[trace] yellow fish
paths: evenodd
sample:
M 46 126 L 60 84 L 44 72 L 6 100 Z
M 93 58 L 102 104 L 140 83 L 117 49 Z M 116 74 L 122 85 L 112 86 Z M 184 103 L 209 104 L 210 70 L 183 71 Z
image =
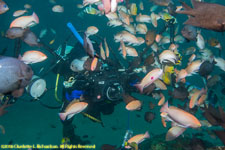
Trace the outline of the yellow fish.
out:
M 50 41 L 49 44 L 52 45 L 55 41 L 55 39 L 54 39 Z
M 174 66 L 165 66 L 163 75 L 162 76 L 163 82 L 168 85 L 172 84 L 171 83 L 171 74 L 175 73 L 174 72 Z
M 130 14 L 136 16 L 137 14 L 137 8 L 136 3 L 132 3 L 130 9 Z
M 167 22 L 172 19 L 175 19 L 175 22 L 173 23 L 177 23 L 177 22 L 176 18 L 171 15 L 168 13 L 163 13 L 161 17 L 162 17 L 163 20 Z
M 100 12 L 96 9 L 92 7 L 91 8 L 91 4 L 90 6 L 85 8 L 84 11 L 85 13 L 93 15 L 99 14 Z

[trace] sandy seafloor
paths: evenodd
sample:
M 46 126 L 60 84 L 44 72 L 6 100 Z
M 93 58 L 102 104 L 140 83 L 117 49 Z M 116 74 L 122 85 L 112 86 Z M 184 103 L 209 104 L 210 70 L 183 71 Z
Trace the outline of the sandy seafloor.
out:
M 5 135 L 0 133 L 0 145 L 12 143 L 13 144 L 50 144 L 57 145 L 61 143 L 62 135 L 62 125 L 58 115 L 59 109 L 48 109 L 44 107 L 38 102 L 27 102 L 30 98 L 29 96 L 25 95 L 12 106 L 7 109 L 9 112 L 0 118 L 0 124 L 4 126 L 6 131 Z M 42 29 L 48 28 L 52 28 L 56 30 L 57 34 L 55 42 L 51 47 L 55 49 L 61 44 L 70 33 L 66 26 L 67 21 L 71 21 L 77 29 L 84 30 L 91 25 L 97 26 L 100 30 L 100 34 L 105 37 L 104 33 L 108 33 L 107 37 L 110 46 L 114 46 L 114 41 L 109 39 L 114 37 L 112 36 L 116 30 L 106 26 L 106 18 L 89 16 L 82 19 L 76 16 L 81 11 L 76 8 L 77 1 L 67 1 L 57 0 L 57 3 L 65 6 L 65 12 L 61 14 L 52 13 L 51 9 L 53 5 L 49 4 L 48 0 L 22 0 L 18 1 L 12 0 L 5 0 L 10 7 L 10 11 L 0 16 L 0 31 L 5 31 L 13 19 L 12 14 L 15 10 L 22 9 L 24 4 L 28 3 L 32 5 L 33 9 L 38 15 L 40 19 L 40 24 L 30 29 L 38 35 Z M 99 124 L 93 122 L 79 114 L 74 118 L 73 123 L 76 127 L 75 130 L 75 134 L 81 137 L 81 139 L 85 141 L 87 140 L 92 142 L 89 144 L 96 144 L 97 150 L 99 150 L 102 144 L 110 144 L 118 146 L 122 144 L 124 135 L 127 129 L 128 112 L 126 111 L 124 103 L 121 103 L 116 106 L 113 114 L 105 116 L 102 115 L 102 120 L 104 123 L 105 127 L 103 127 Z M 166 133 L 169 128 L 165 128 L 162 126 L 161 119 L 159 115 L 159 107 L 157 107 L 153 110 L 149 110 L 148 103 L 152 100 L 156 105 L 158 101 L 153 99 L 153 98 L 136 94 L 136 97 L 143 101 L 143 109 L 140 111 L 130 112 L 130 127 L 134 132 L 135 135 L 149 131 L 152 140 L 154 136 Z M 58 105 L 55 101 L 53 87 L 54 89 L 56 74 L 51 73 L 46 77 L 48 92 L 40 100 L 52 105 Z M 205 134 L 202 138 L 207 141 L 213 143 L 214 146 L 223 145 L 218 138 L 214 139 L 207 134 L 205 130 L 199 129 L 200 130 L 189 129 L 184 132 L 184 137 L 192 137 L 192 133 L 201 133 Z M 0 37 L 0 46 L 1 50 L 6 47 L 8 48 L 7 54 L 8 56 L 12 55 L 14 46 L 14 40 L 11 40 Z M 156 114 L 156 118 L 151 124 L 146 122 L 144 119 L 144 113 L 147 111 L 151 111 Z M 42 66 L 46 65 L 52 57 L 47 53 L 49 57 L 48 61 L 38 64 L 31 65 L 37 75 Z M 219 97 L 219 105 L 225 106 L 225 102 L 224 97 L 220 93 L 221 88 L 217 86 Z M 61 97 L 62 84 L 63 80 L 60 77 L 58 94 Z M 215 34 L 208 31 L 203 33 L 206 38 L 206 33 L 210 33 L 210 35 L 219 35 L 222 39 L 225 37 L 220 34 Z M 22 46 L 22 52 L 32 49 L 24 44 Z M 52 35 L 49 35 L 44 39 L 47 43 L 53 39 Z M 83 135 L 88 135 L 88 138 L 82 138 Z M 196 79 L 200 79 L 193 77 L 191 80 Z M 138 114 L 142 117 L 137 117 Z M 114 47 L 118 47 L 118 43 L 117 45 Z M 175 102 L 179 102 L 177 99 Z

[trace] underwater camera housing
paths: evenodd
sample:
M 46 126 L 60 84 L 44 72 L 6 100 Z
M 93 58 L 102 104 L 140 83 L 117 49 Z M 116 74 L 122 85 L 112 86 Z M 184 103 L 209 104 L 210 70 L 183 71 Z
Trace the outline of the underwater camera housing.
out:
M 122 85 L 120 78 L 119 80 L 120 76 L 119 75 L 111 72 L 105 74 L 105 72 L 98 72 L 90 78 L 93 84 L 92 83 L 92 87 L 93 87 L 90 95 L 92 95 L 92 100 L 95 102 L 100 102 L 106 100 L 113 101 L 117 101 L 122 99 L 123 88 Z

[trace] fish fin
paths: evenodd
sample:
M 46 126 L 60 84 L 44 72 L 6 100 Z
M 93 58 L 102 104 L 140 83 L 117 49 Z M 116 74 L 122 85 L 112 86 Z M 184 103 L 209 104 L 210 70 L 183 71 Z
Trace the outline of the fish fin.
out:
M 186 129 L 186 128 L 181 127 L 177 126 L 173 126 L 175 127 L 170 128 L 166 135 L 166 141 L 170 141 L 173 140 L 182 134 Z
M 185 22 L 184 23 L 184 24 L 188 24 L 194 26 L 200 27 L 200 23 L 199 25 L 198 21 L 195 21 L 197 20 L 193 17 L 189 17 L 189 19 Z
M 179 1 L 182 5 L 185 10 L 191 10 L 193 9 L 184 2 L 180 0 Z
M 141 92 L 139 93 L 143 93 L 143 88 L 141 84 L 137 84 L 133 85 Z
M 33 17 L 35 22 L 38 24 L 39 23 L 39 19 L 35 12 L 33 12 L 32 17 Z
M 202 4 L 202 2 L 199 2 L 195 0 L 191 0 L 191 1 L 193 8 L 199 8 Z
M 195 15 L 194 11 L 188 10 L 183 10 L 179 11 L 176 11 L 176 13 L 180 14 L 184 14 L 192 16 L 196 16 Z
M 59 113 L 59 116 L 62 121 L 66 121 L 65 120 L 67 116 L 67 114 L 65 113 Z
M 72 118 L 75 114 L 69 114 L 67 117 L 68 120 Z
M 150 135 L 148 131 L 146 131 L 144 137 L 145 138 L 150 138 Z
M 167 101 L 160 110 L 160 112 L 168 112 L 168 101 Z

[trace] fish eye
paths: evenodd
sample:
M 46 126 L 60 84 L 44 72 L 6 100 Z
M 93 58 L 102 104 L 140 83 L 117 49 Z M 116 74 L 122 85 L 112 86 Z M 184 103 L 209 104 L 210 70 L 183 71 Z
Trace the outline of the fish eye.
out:
M 5 8 L 7 8 L 7 5 L 5 4 L 2 6 Z

